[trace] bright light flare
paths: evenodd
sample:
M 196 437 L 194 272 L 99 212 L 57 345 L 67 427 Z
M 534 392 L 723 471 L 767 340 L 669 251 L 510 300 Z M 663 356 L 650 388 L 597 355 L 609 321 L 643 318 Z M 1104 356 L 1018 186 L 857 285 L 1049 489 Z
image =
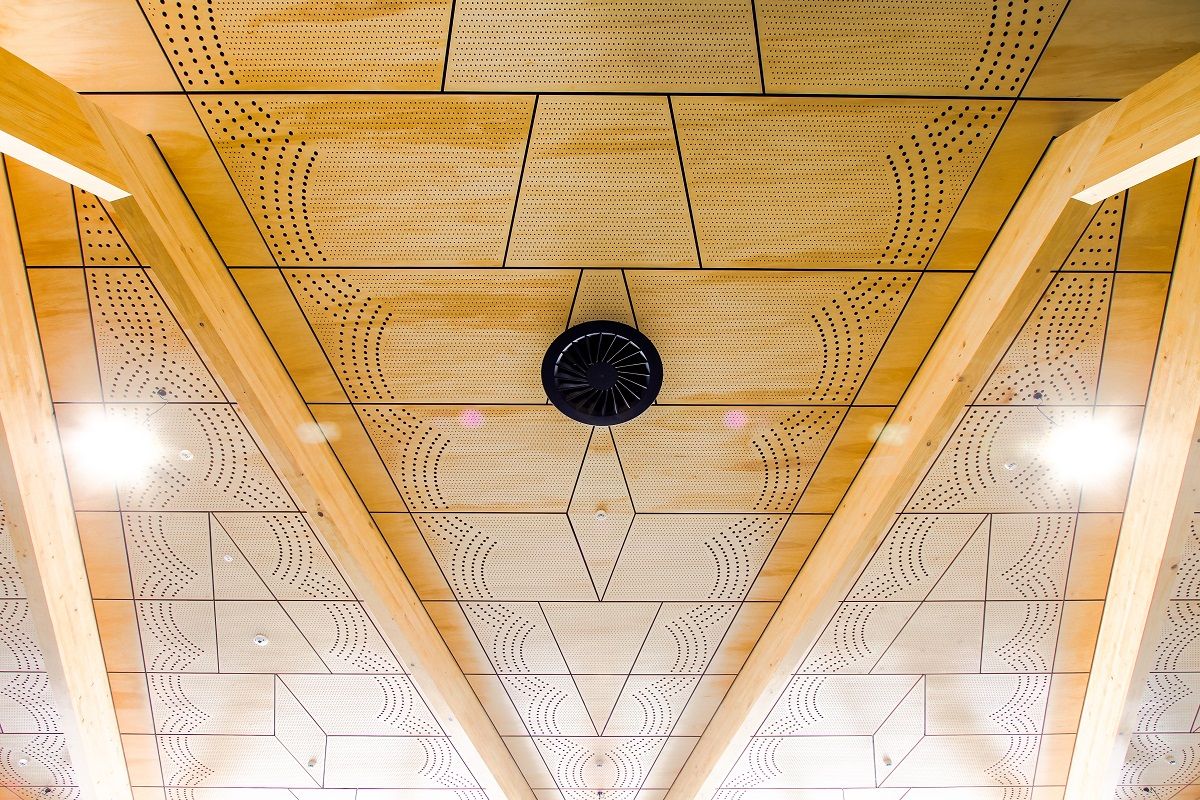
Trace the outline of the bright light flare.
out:
M 97 418 L 92 424 L 77 435 L 73 444 L 74 457 L 81 468 L 91 476 L 111 478 L 121 483 L 133 482 L 143 478 L 152 465 L 163 457 L 163 449 L 158 440 L 145 424 L 119 415 L 105 415 Z
M 730 429 L 739 429 L 744 427 L 748 422 L 748 416 L 745 411 L 738 409 L 734 409 L 726 412 L 724 416 L 723 422 L 725 426 Z
M 1066 481 L 1085 482 L 1110 477 L 1121 465 L 1125 464 L 1133 445 L 1129 436 L 1109 420 L 1092 418 L 1075 420 L 1054 425 L 1042 447 L 1040 455 L 1042 461 L 1048 465 L 1056 476 Z
M 476 429 L 482 427 L 484 423 L 484 416 L 483 412 L 477 409 L 466 409 L 461 412 L 459 416 L 459 422 L 462 427 L 470 429 Z

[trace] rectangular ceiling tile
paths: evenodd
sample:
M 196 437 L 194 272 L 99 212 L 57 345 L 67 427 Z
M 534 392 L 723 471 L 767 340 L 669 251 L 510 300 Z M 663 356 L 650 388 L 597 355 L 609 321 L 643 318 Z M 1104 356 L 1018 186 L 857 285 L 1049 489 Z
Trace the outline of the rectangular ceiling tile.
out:
M 940 101 L 849 99 L 679 97 L 674 103 L 686 178 L 694 210 L 702 262 L 707 267 L 870 268 L 926 266 L 1011 106 L 1007 101 Z
M 323 265 L 492 266 L 502 263 L 533 107 L 533 97 L 446 95 L 223 95 L 196 100 L 198 112 L 278 263 Z
M 718 5 L 694 0 L 635 0 L 626 3 L 573 0 L 553 4 L 518 2 L 514 0 L 459 0 L 455 11 L 446 78 L 446 89 L 479 91 L 748 92 L 761 92 L 753 7 L 751 0 L 736 0 Z

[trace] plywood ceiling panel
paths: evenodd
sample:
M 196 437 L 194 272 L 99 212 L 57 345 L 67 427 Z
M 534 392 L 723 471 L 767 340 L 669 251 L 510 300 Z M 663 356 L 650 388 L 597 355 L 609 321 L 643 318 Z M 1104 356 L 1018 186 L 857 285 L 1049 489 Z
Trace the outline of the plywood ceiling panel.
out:
M 811 549 L 1050 139 L 1105 105 L 1061 97 L 1112 98 L 1195 50 L 1200 38 L 1188 3 L 1156 0 L 1133 12 L 1102 0 L 1072 4 L 959 0 L 817 4 L 800 0 L 701 6 L 689 0 L 524 5 L 488 0 L 425 3 L 123 0 L 123 6 L 16 3 L 0 31 L 77 88 L 114 92 L 96 100 L 152 134 L 201 219 L 315 415 L 304 435 L 328 439 L 540 800 L 661 800 Z M 157 296 L 102 203 L 16 168 L 10 174 L 28 264 L 37 308 L 114 695 L 139 800 L 487 800 L 291 498 Z M 1060 800 L 1120 520 L 1126 473 L 1084 486 L 1053 474 L 1036 450 L 1055 426 L 1094 415 L 1136 433 L 1190 174 L 1181 168 L 1105 204 L 991 379 L 717 797 L 739 800 Z M 546 345 L 569 324 L 605 317 L 639 326 L 663 353 L 667 373 L 659 404 L 627 426 L 590 429 L 548 406 L 537 371 Z M 1195 598 L 1180 580 L 1126 771 L 1123 798 L 1187 791 L 1195 741 Z M 0 654 L 13 669 L 0 682 L 1 798 L 41 779 L 67 798 L 72 790 L 18 593 L 0 598 Z M 119 481 L 82 463 L 78 436 L 107 415 L 154 433 L 163 450 L 143 476 Z M 103 55 L 81 34 L 110 31 Z M 22 752 L 36 775 L 12 766 Z
M 763 65 L 768 93 L 955 95 L 991 97 L 1015 97 L 1028 79 L 1066 3 L 1025 0 L 1008 4 L 983 0 L 943 0 L 912 6 L 879 0 L 831 5 L 813 0 L 767 0 L 758 6 Z
M 688 97 L 676 100 L 676 112 L 685 171 L 695 215 L 702 263 L 710 267 L 830 267 L 925 266 L 1011 107 L 1007 102 L 885 100 L 739 99 Z
M 196 100 L 198 112 L 279 264 L 344 265 L 498 265 L 502 262 L 533 109 L 533 98 L 518 96 L 270 96 L 220 95 Z
M 575 1 L 543 7 L 503 0 L 464 0 L 456 6 L 444 87 L 462 91 L 513 91 L 752 92 L 761 91 L 752 3 L 736 0 L 715 6 L 690 0 L 642 0 L 621 4 L 599 4 Z

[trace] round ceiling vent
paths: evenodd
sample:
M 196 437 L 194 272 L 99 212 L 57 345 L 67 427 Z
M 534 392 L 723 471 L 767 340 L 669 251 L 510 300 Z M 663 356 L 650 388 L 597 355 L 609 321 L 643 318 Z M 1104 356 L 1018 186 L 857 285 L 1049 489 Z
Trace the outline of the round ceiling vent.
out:
M 584 323 L 568 329 L 552 343 L 543 360 L 542 377 L 544 387 L 550 401 L 569 418 L 591 425 L 615 425 L 636 418 L 653 403 L 661 387 L 663 375 L 661 358 L 650 340 L 636 329 L 618 322 L 605 320 Z

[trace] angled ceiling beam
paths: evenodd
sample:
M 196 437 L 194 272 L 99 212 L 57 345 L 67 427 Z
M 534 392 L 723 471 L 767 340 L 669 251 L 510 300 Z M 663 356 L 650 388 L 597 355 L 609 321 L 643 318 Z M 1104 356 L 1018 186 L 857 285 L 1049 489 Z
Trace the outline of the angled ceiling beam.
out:
M 0 152 L 92 193 L 106 200 L 115 200 L 128 195 L 108 156 L 96 135 L 81 114 L 78 97 L 74 92 L 4 49 L 0 48 L 0 126 Z
M 152 140 L 93 104 L 81 99 L 81 106 L 133 196 L 113 202 L 112 207 L 133 247 L 150 266 L 150 278 L 213 374 L 230 393 L 268 459 L 298 499 L 313 527 L 386 639 L 403 660 L 406 670 L 483 789 L 496 800 L 535 800 L 527 782 L 378 529 L 327 441 L 311 442 L 300 434 L 315 421 Z
M 675 782 L 665 800 L 707 800 L 714 795 L 812 647 L 888 529 L 964 411 L 999 360 L 1084 229 L 1093 210 L 1074 197 L 1082 191 L 1081 175 L 1091 187 L 1115 176 L 1100 170 L 1120 170 L 1140 182 L 1180 162 L 1163 155 L 1200 133 L 1200 110 L 1194 83 L 1200 60 L 1194 58 L 1150 84 L 1152 91 L 1135 93 L 1061 136 L 1049 148 L 993 242 L 962 297 L 802 569 L 785 596 Z M 1160 133 L 1132 144 L 1124 127 L 1133 121 Z
M 0 499 L 57 709 L 62 719 L 67 746 L 81 795 L 86 800 L 131 800 L 132 795 L 77 528 L 14 213 L 4 169 L 0 163 L 0 343 Z
M 1200 55 L 1196 55 L 1099 114 L 1111 118 L 1111 130 L 1097 155 L 1081 174 L 1074 197 L 1087 203 L 1096 203 L 1181 164 L 1200 157 L 1200 128 L 1196 122 L 1200 117 Z
M 1164 619 L 1196 512 L 1200 510 L 1200 339 L 1195 328 L 1195 310 L 1200 301 L 1200 192 L 1194 171 L 1153 371 L 1142 430 L 1103 615 L 1064 800 L 1091 800 L 1114 797 L 1147 677 L 1152 668 L 1159 631 L 1148 623 Z

